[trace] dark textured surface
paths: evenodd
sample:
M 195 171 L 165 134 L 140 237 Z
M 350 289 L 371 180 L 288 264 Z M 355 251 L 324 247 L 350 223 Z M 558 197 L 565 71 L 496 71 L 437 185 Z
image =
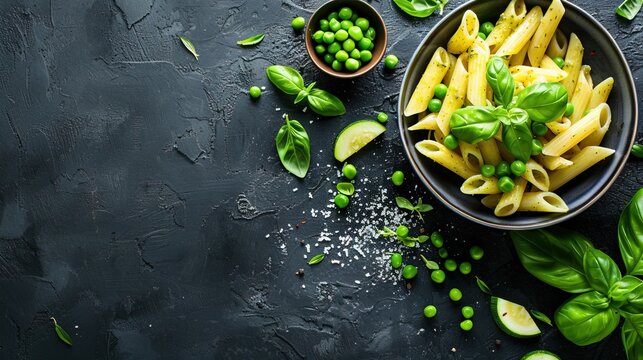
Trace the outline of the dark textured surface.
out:
M 310 209 L 326 209 L 337 175 L 330 149 L 336 132 L 351 121 L 383 110 L 393 114 L 405 62 L 437 17 L 417 21 L 403 15 L 387 0 L 372 2 L 388 23 L 390 49 L 401 58 L 401 68 L 391 74 L 379 68 L 354 82 L 341 82 L 321 75 L 306 58 L 303 39 L 288 26 L 293 15 L 308 15 L 321 1 L 286 0 L 208 1 L 156 0 L 99 0 L 93 1 L 7 0 L 0 2 L 0 104 L 2 110 L 0 152 L 0 359 L 19 359 L 402 358 L 466 359 L 483 358 L 515 359 L 528 350 L 545 347 L 569 359 L 624 359 L 618 331 L 598 345 L 580 348 L 564 340 L 556 330 L 542 326 L 545 334 L 538 340 L 515 340 L 501 333 L 488 315 L 488 299 L 477 290 L 472 277 L 450 276 L 444 287 L 433 286 L 423 268 L 409 292 L 398 282 L 364 277 L 381 269 L 371 255 L 359 256 L 344 268 L 330 263 L 331 257 L 314 268 L 307 267 L 298 238 L 314 244 L 322 231 L 330 232 L 332 245 L 353 226 L 345 218 L 368 212 L 356 201 L 347 211 L 311 218 Z M 376 198 L 380 187 L 415 198 L 422 196 L 435 207 L 423 227 L 443 230 L 450 251 L 462 260 L 471 244 L 482 244 L 487 256 L 473 268 L 498 294 L 551 314 L 568 295 L 537 282 L 520 267 L 505 234 L 460 219 L 430 197 L 410 174 L 393 120 L 386 134 L 351 160 L 361 168 L 357 184 L 362 199 Z M 618 215 L 636 189 L 643 186 L 643 162 L 631 160 L 612 189 L 588 211 L 566 224 L 589 235 L 599 247 L 617 259 L 616 226 Z M 301 68 L 306 78 L 344 98 L 349 113 L 339 118 L 319 120 L 270 87 L 263 69 L 274 62 Z M 284 111 L 303 122 L 312 138 L 312 169 L 303 182 L 284 172 L 276 156 L 273 139 Z M 613 15 L 614 1 L 575 1 L 599 19 L 613 34 L 629 61 L 639 89 L 643 88 L 642 16 L 629 23 Z M 459 329 L 459 308 L 447 299 L 450 286 L 459 287 L 476 310 L 474 330 L 464 335 Z M 49 316 L 55 316 L 74 338 L 72 349 L 56 340 Z M 269 34 L 259 47 L 240 48 L 235 41 L 265 30 Z M 385 177 L 398 167 L 410 177 L 401 189 L 393 189 Z M 185 35 L 193 41 L 202 57 L 197 63 L 180 45 L 177 35 Z M 250 101 L 246 89 L 253 84 L 268 87 L 258 102 Z M 439 316 L 429 322 L 420 311 L 428 303 L 438 304 Z M 306 269 L 302 280 L 293 274 L 300 266 Z M 425 245 L 424 253 L 436 258 L 435 252 Z M 395 247 L 382 239 L 382 249 Z M 452 0 L 446 11 L 462 3 Z

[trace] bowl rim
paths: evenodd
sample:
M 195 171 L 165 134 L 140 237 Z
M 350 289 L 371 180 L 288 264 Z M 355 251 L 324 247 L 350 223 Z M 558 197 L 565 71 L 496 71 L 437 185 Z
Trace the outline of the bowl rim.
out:
M 409 61 L 403 78 L 400 87 L 398 103 L 398 128 L 406 156 L 415 172 L 424 184 L 432 193 L 435 197 L 447 207 L 461 216 L 479 224 L 502 230 L 525 230 L 542 228 L 557 224 L 570 219 L 586 210 L 600 199 L 611 187 L 619 176 L 627 162 L 628 156 L 624 155 L 604 186 L 585 203 L 572 212 L 562 214 L 530 224 L 518 225 L 493 223 L 470 214 L 465 209 L 461 209 L 444 198 L 425 176 L 411 155 L 411 149 L 415 147 L 404 137 L 405 128 L 403 111 L 404 107 L 402 95 L 404 88 L 408 81 L 410 65 L 414 63 L 425 45 L 437 30 L 455 14 L 480 1 L 478 0 L 469 0 L 454 9 L 431 28 L 425 37 L 421 40 Z M 566 8 L 572 8 L 593 24 L 606 38 L 616 50 L 616 54 L 626 66 L 624 71 L 631 89 L 634 89 L 632 102 L 634 106 L 632 135 L 626 148 L 631 148 L 635 141 L 638 123 L 638 100 L 636 88 L 629 64 L 618 44 L 602 24 L 581 7 L 566 0 L 561 0 Z
M 386 52 L 388 44 L 387 27 L 380 13 L 371 5 L 367 2 L 359 0 L 354 0 L 361 3 L 368 8 L 375 14 L 377 22 L 381 23 L 384 30 L 383 34 L 379 34 L 383 42 L 383 50 L 379 56 L 372 58 L 368 65 L 363 67 L 352 73 L 346 72 L 339 72 L 320 66 L 318 62 L 321 60 L 314 51 L 313 43 L 311 38 L 312 34 L 312 26 L 311 28 L 312 19 L 324 8 L 334 3 L 340 4 L 344 3 L 350 6 L 350 1 L 344 0 L 329 0 L 318 7 L 309 18 L 305 30 L 305 45 L 308 56 L 315 66 L 323 72 L 336 78 L 345 79 L 353 79 L 365 74 L 375 68 L 380 63 Z

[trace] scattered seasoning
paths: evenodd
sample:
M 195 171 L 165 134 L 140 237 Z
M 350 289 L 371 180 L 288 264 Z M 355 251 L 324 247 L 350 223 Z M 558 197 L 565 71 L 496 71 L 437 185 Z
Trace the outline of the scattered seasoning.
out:
M 296 275 L 300 277 L 303 277 L 304 275 L 304 270 L 305 269 L 301 268 L 299 269 L 295 272 L 295 276 Z
M 300 246 L 306 245 L 305 244 L 305 240 L 301 239 L 298 241 Z
M 496 339 L 495 341 L 495 345 L 498 346 L 499 346 L 503 343 L 502 342 L 500 339 Z

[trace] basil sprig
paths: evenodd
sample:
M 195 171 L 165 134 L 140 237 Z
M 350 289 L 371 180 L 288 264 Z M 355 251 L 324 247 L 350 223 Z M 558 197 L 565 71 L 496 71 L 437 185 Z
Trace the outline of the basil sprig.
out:
M 421 197 L 418 201 L 416 205 L 413 205 L 411 201 L 403 197 L 399 196 L 395 198 L 396 204 L 399 208 L 409 210 L 413 212 L 417 212 L 418 215 L 421 220 L 424 221 L 422 214 L 423 213 L 433 210 L 433 207 L 429 204 L 424 204 Z
M 617 7 L 615 12 L 620 16 L 626 19 L 631 20 L 636 16 L 643 6 L 643 0 L 625 0 L 622 4 Z
M 539 83 L 527 87 L 514 99 L 515 82 L 505 62 L 499 57 L 494 56 L 488 61 L 486 77 L 494 95 L 495 102 L 501 106 L 496 107 L 488 106 L 471 106 L 455 110 L 450 119 L 451 133 L 458 139 L 471 144 L 490 139 L 497 133 L 502 125 L 502 140 L 511 154 L 525 163 L 531 157 L 532 141 L 534 137 L 531 128 L 531 121 L 545 123 L 558 119 L 565 111 L 568 100 L 567 90 L 559 83 Z
M 588 345 L 600 341 L 612 333 L 619 323 L 621 316 L 626 319 L 620 334 L 629 360 L 640 359 L 643 353 L 643 280 L 634 275 L 642 275 L 643 265 L 643 189 L 639 189 L 622 213 L 619 222 L 619 243 L 623 259 L 628 273 L 623 276 L 616 262 L 603 252 L 593 247 L 592 243 L 581 234 L 557 227 L 537 230 L 515 231 L 510 234 L 521 262 L 527 271 L 545 283 L 571 293 L 579 293 L 560 306 L 554 316 L 556 326 L 567 339 L 578 345 Z
M 261 33 L 250 37 L 249 38 L 237 41 L 237 44 L 240 45 L 245 46 L 249 46 L 254 45 L 259 43 L 264 39 L 265 35 L 264 33 Z
M 346 111 L 345 107 L 341 100 L 327 91 L 321 89 L 315 88 L 316 82 L 314 82 L 305 87 L 304 80 L 298 71 L 290 67 L 279 65 L 273 65 L 266 68 L 266 73 L 269 80 L 278 88 L 283 92 L 290 95 L 296 95 L 295 104 L 307 99 L 308 106 L 317 114 L 328 117 L 343 115 Z
M 296 120 L 290 120 L 287 114 L 285 116 L 285 123 L 280 129 L 275 139 L 277 151 L 281 162 L 286 169 L 294 175 L 303 179 L 306 175 L 310 164 L 310 143 L 308 135 L 303 126 Z
M 414 17 L 425 18 L 433 14 L 437 10 L 439 10 L 439 14 L 442 15 L 444 7 L 448 2 L 450 0 L 393 0 L 398 7 L 406 13 Z

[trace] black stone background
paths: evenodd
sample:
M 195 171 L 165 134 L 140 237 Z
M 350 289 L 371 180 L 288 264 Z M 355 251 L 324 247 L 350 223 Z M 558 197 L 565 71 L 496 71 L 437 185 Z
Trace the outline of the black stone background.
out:
M 345 215 L 357 210 L 356 205 L 327 219 L 307 217 L 311 208 L 325 209 L 337 179 L 331 151 L 335 134 L 347 123 L 385 110 L 391 117 L 386 134 L 351 159 L 360 169 L 357 184 L 363 199 L 385 187 L 392 195 L 421 196 L 435 207 L 424 225 L 427 231 L 442 230 L 452 253 L 462 260 L 473 243 L 486 248 L 486 258 L 474 264 L 474 273 L 485 279 L 498 294 L 550 314 L 569 295 L 538 282 L 521 268 L 505 233 L 479 226 L 455 215 L 430 196 L 411 173 L 399 141 L 394 111 L 405 65 L 427 31 L 440 19 L 438 15 L 422 21 L 405 16 L 387 0 L 370 2 L 379 10 L 389 27 L 389 50 L 400 57 L 400 68 L 391 74 L 381 67 L 354 81 L 340 81 L 321 74 L 306 56 L 302 35 L 291 30 L 290 19 L 297 15 L 309 16 L 322 0 L 248 0 L 244 1 L 128 0 L 2 0 L 0 8 L 0 359 L 206 359 L 341 358 L 516 359 L 529 350 L 546 347 L 567 359 L 624 359 L 619 330 L 598 345 L 580 348 L 564 340 L 556 330 L 543 325 L 544 333 L 538 340 L 516 340 L 499 331 L 489 315 L 487 297 L 478 290 L 471 276 L 450 276 L 446 287 L 433 286 L 423 268 L 409 292 L 402 284 L 375 280 L 375 286 L 353 283 L 376 265 L 364 257 L 344 269 L 327 261 L 313 268 L 306 266 L 298 239 L 314 241 L 326 224 L 331 231 L 346 229 Z M 588 234 L 598 247 L 618 259 L 616 228 L 619 212 L 643 182 L 643 162 L 631 159 L 615 185 L 590 209 L 565 225 Z M 341 97 L 349 108 L 346 116 L 320 120 L 269 85 L 263 69 L 274 63 L 291 65 L 303 71 L 304 77 Z M 302 121 L 311 136 L 313 168 L 303 182 L 284 172 L 276 155 L 273 140 L 284 112 Z M 619 1 L 576 0 L 613 34 L 628 59 L 639 89 L 643 89 L 642 14 L 631 23 L 617 18 L 612 11 Z M 448 287 L 457 285 L 477 311 L 471 333 L 459 331 L 459 306 L 448 301 Z M 68 347 L 57 340 L 49 317 L 54 315 L 73 337 L 74 347 Z M 258 47 L 242 48 L 234 42 L 259 32 L 269 34 Z M 178 35 L 190 37 L 202 56 L 197 63 L 179 44 Z M 404 187 L 395 190 L 386 177 L 396 168 L 408 174 Z M 420 312 L 427 303 L 438 304 L 439 317 L 427 321 Z M 259 102 L 251 101 L 246 91 L 252 85 L 267 86 Z M 293 275 L 298 267 L 306 268 L 303 280 Z M 446 14 L 463 1 L 452 0 L 446 8 Z M 307 219 L 298 229 L 288 230 L 288 225 Z M 422 252 L 438 258 L 429 245 Z

